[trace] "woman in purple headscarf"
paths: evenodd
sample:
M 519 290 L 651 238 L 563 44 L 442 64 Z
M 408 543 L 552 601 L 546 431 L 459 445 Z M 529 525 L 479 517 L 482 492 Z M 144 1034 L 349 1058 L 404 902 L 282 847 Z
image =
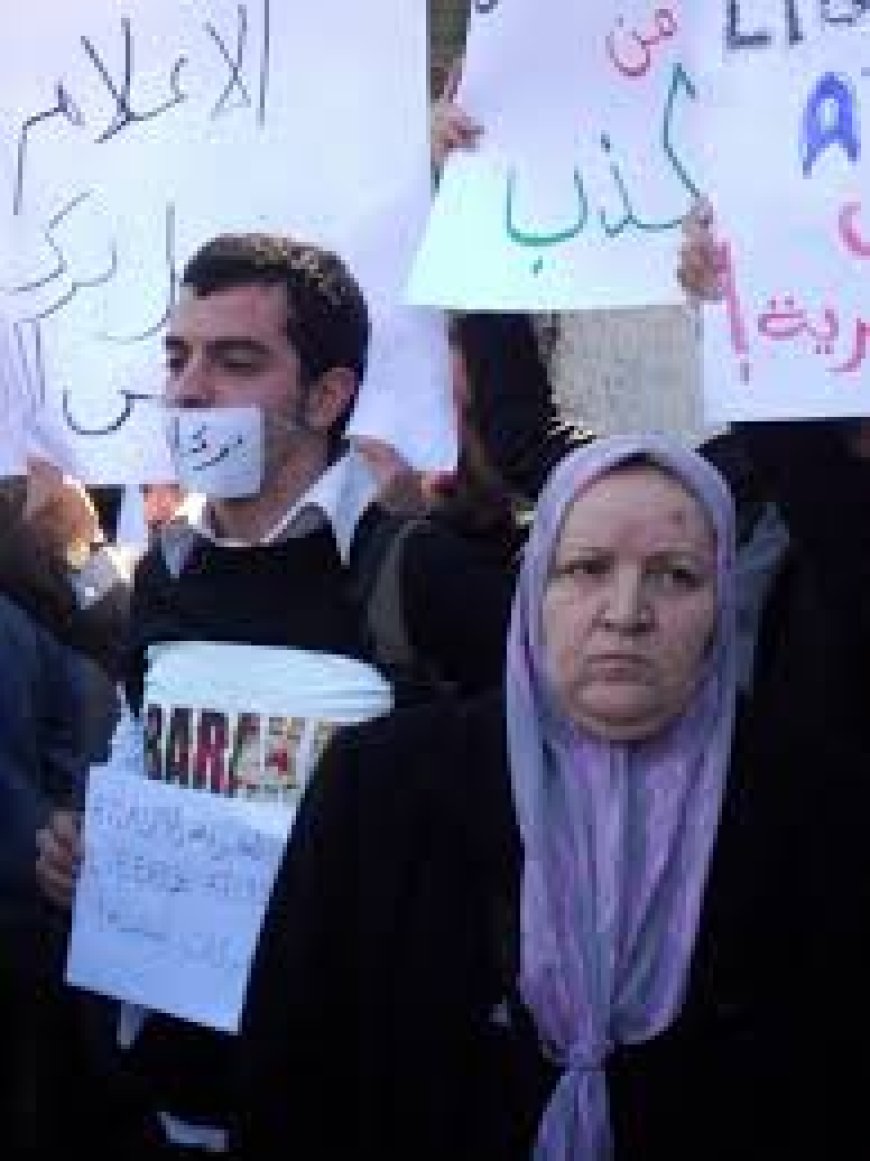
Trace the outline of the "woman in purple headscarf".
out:
M 508 646 L 506 698 L 510 778 L 523 851 L 520 909 L 519 993 L 532 1018 L 544 1052 L 564 1070 L 543 1115 L 536 1155 L 542 1158 L 607 1158 L 613 1154 L 605 1068 L 617 1047 L 651 1040 L 673 1023 L 682 1008 L 721 807 L 731 746 L 735 703 L 734 542 L 732 503 L 720 476 L 699 457 L 662 440 L 606 440 L 560 465 L 542 496 L 516 596 Z
M 563 460 L 542 492 L 516 595 L 508 646 L 505 689 L 468 707 L 429 706 L 346 733 L 332 746 L 302 806 L 276 887 L 253 970 L 243 1027 L 249 1050 L 242 1142 L 252 1157 L 291 1143 L 307 1157 L 519 1158 L 590 1159 L 705 1155 L 687 1151 L 705 1107 L 685 1108 L 686 1080 L 720 1100 L 722 1073 L 706 1074 L 695 1008 L 706 1014 L 698 952 L 725 796 L 735 710 L 734 537 L 732 504 L 723 480 L 704 459 L 663 438 L 602 439 Z

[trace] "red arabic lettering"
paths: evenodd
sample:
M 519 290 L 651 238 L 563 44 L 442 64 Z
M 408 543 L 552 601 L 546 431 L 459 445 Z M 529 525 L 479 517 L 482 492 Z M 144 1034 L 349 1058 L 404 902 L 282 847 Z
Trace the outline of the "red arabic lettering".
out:
M 678 30 L 678 23 L 674 12 L 668 8 L 657 8 L 654 14 L 654 32 L 646 36 L 641 35 L 636 29 L 627 34 L 625 43 L 628 47 L 627 51 L 617 50 L 617 36 L 615 30 L 608 33 L 605 42 L 608 58 L 621 75 L 631 79 L 639 78 L 649 71 L 652 61 L 652 49 L 665 40 L 672 38 Z M 625 31 L 624 19 L 620 17 L 617 21 L 617 27 L 621 33 Z

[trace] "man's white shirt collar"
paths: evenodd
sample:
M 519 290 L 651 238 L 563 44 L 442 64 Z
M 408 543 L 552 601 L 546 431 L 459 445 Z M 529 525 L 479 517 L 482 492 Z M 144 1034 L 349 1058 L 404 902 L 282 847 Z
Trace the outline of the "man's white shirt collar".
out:
M 327 523 L 331 526 L 342 562 L 347 563 L 354 535 L 361 517 L 377 495 L 377 483 L 363 456 L 351 448 L 324 472 L 290 507 L 278 523 L 256 543 L 263 545 L 274 544 L 309 534 Z M 166 565 L 172 576 L 179 577 L 196 543 L 204 540 L 216 545 L 241 548 L 252 547 L 248 542 L 219 536 L 211 525 L 206 496 L 190 495 L 175 516 L 161 530 L 160 543 Z

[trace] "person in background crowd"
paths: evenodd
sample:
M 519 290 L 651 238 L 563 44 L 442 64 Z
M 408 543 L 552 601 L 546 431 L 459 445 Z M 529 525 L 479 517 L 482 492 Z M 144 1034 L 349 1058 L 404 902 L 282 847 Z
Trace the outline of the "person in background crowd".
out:
M 364 436 L 356 439 L 382 483 L 381 502 L 401 512 L 430 512 L 463 534 L 486 546 L 496 563 L 514 573 L 536 497 L 549 471 L 562 456 L 592 438 L 591 433 L 563 420 L 554 402 L 550 378 L 531 319 L 525 315 L 474 313 L 453 315 L 449 327 L 452 390 L 459 442 L 458 466 L 454 473 L 415 473 L 392 448 Z
M 95 1082 L 82 1046 L 85 1032 L 62 987 L 65 928 L 38 895 L 34 864 L 37 836 L 54 809 L 72 807 L 82 802 L 87 767 L 105 756 L 115 716 L 114 683 L 93 659 L 102 651 L 81 625 L 64 549 L 84 537 L 89 543 L 95 534 L 94 514 L 82 490 L 71 485 L 47 488 L 46 473 L 37 467 L 29 475 L 3 480 L 0 489 L 0 763 L 0 999 L 4 1032 L 3 1062 L 4 1140 L 11 1156 L 46 1156 L 85 1114 Z M 77 652 L 71 644 L 87 640 L 87 651 Z
M 554 401 L 552 384 L 531 319 L 526 315 L 487 313 L 454 314 L 449 329 L 453 371 L 454 394 L 459 406 L 460 430 L 467 431 L 472 450 L 488 469 L 514 494 L 533 505 L 551 470 L 564 455 L 592 439 L 593 433 L 563 419 Z
M 177 483 L 150 483 L 141 485 L 145 511 L 145 519 L 151 541 L 158 538 L 161 529 L 175 517 L 184 501 L 184 493 Z
M 95 505 L 86 488 L 47 461 L 32 457 L 28 462 L 27 475 L 18 486 L 23 492 L 22 503 L 7 511 L 0 551 L 0 589 L 21 605 L 63 643 L 91 659 L 112 679 L 119 677 L 123 663 L 133 558 L 109 544 Z
M 96 689 L 93 672 L 86 659 L 62 644 L 18 603 L 0 594 L 0 862 L 0 1007 L 3 1013 L 2 1072 L 4 1147 L 24 1149 L 45 1138 L 51 1126 L 38 1120 L 49 1111 L 59 1118 L 78 1074 L 77 1029 L 69 1025 L 61 985 L 65 933 L 44 906 L 37 892 L 34 862 L 38 833 L 54 809 L 81 802 L 88 765 L 104 755 L 112 720 L 101 706 L 100 713 L 106 724 L 101 749 L 94 749 L 93 724 Z
M 473 464 L 486 473 L 494 473 L 510 492 L 533 504 L 553 465 L 565 454 L 591 439 L 592 433 L 563 419 L 554 403 L 552 385 L 531 318 L 525 315 L 487 312 L 453 314 L 449 322 L 453 393 L 460 433 L 460 447 L 468 447 Z M 458 149 L 475 149 L 485 129 L 456 102 L 463 64 L 461 57 L 449 68 L 443 91 L 433 104 L 430 115 L 430 146 L 433 172 L 439 177 L 449 154 Z
M 487 545 L 497 561 L 514 572 L 530 512 L 549 471 L 561 456 L 590 439 L 592 434 L 564 420 L 555 406 L 550 378 L 530 316 L 485 312 L 452 314 L 448 322 L 452 387 L 459 439 L 457 472 L 421 478 L 373 448 L 374 464 L 390 482 L 383 501 L 400 509 L 431 508 L 464 534 Z M 455 102 L 463 63 L 458 59 L 449 70 L 442 93 L 433 104 L 430 116 L 430 143 L 433 172 L 439 178 L 446 158 L 452 150 L 475 148 L 484 128 Z

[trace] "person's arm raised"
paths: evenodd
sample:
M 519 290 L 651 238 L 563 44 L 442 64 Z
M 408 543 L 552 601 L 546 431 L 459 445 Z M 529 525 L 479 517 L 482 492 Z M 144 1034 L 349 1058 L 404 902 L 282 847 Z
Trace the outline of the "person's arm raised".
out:
M 440 177 L 447 156 L 457 148 L 469 149 L 476 147 L 483 131 L 483 126 L 456 103 L 456 99 L 462 72 L 462 61 L 460 57 L 450 68 L 442 92 L 432 105 L 430 116 L 430 142 L 432 169 Z

